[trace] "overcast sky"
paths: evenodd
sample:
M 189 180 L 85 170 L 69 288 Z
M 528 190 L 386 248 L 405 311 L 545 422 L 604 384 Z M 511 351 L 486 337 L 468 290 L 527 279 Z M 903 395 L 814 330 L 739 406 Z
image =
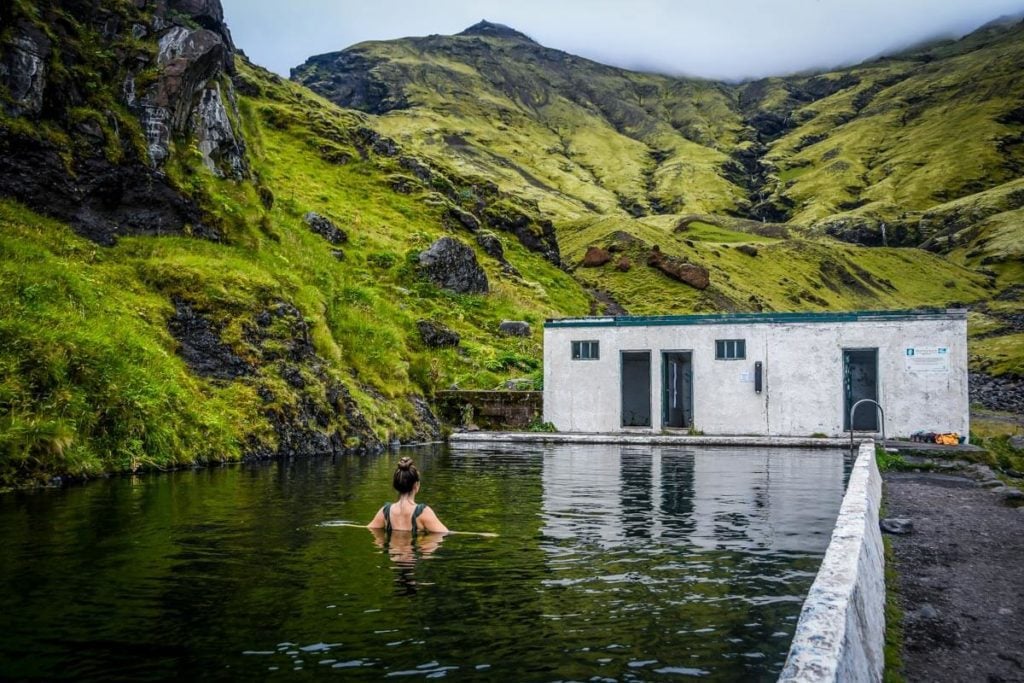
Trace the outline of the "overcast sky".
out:
M 222 0 L 227 21 L 236 43 L 255 62 L 285 76 L 309 56 L 342 49 L 358 42 L 457 32 L 482 19 L 513 26 L 542 44 L 602 62 L 627 68 L 732 80 L 850 64 L 937 36 L 960 36 L 997 17 L 1023 13 L 1024 0 L 287 0 Z

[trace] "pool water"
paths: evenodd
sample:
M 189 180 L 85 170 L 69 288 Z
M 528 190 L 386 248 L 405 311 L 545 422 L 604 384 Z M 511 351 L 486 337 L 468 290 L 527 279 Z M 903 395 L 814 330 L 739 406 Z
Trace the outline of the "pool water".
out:
M 691 677 L 732 680 L 773 680 L 781 670 L 801 606 L 827 545 L 844 489 L 849 466 L 838 451 L 600 446 L 441 447 L 409 451 L 424 475 L 419 501 L 430 503 L 450 529 L 497 533 L 495 538 L 466 535 L 418 538 L 398 533 L 389 538 L 341 523 L 364 523 L 393 495 L 390 485 L 396 455 L 306 460 L 102 480 L 66 489 L 0 495 L 0 676 L 116 680 L 194 679 L 447 678 L 466 680 L 667 680 Z

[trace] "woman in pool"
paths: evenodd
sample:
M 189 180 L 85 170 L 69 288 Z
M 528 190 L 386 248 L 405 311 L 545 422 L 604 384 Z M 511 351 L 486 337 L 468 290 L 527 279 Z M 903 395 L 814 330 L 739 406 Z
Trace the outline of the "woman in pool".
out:
M 420 475 L 411 458 L 403 457 L 399 461 L 393 477 L 393 486 L 399 493 L 398 502 L 385 504 L 367 526 L 371 529 L 382 529 L 389 533 L 393 531 L 405 531 L 433 533 L 444 533 L 449 531 L 428 505 L 415 503 L 415 496 L 420 488 Z

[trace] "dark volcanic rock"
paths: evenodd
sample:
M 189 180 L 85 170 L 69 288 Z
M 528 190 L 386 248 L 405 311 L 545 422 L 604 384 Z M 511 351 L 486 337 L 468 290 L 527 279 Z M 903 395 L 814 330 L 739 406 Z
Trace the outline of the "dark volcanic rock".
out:
M 455 35 L 462 36 L 480 36 L 493 37 L 521 41 L 536 44 L 533 40 L 526 35 L 506 25 L 485 20 L 483 20 Z
M 310 211 L 303 216 L 304 221 L 311 231 L 320 236 L 332 244 L 338 246 L 345 244 L 349 239 L 347 233 L 328 218 L 318 213 Z
M 393 110 L 409 108 L 410 104 L 405 91 L 381 76 L 375 67 L 386 64 L 384 60 L 366 55 L 357 48 L 349 50 L 310 57 L 304 64 L 291 70 L 291 79 L 303 84 L 341 106 L 375 114 L 383 114 Z
M 494 258 L 501 264 L 503 272 L 514 277 L 520 277 L 519 271 L 505 258 L 504 251 L 501 241 L 494 235 L 488 232 L 477 233 L 476 239 L 477 243 L 482 247 L 485 253 Z
M 410 441 L 415 442 L 423 442 L 436 441 L 440 439 L 442 435 L 441 424 L 431 410 L 430 406 L 424 398 L 414 395 L 409 397 L 409 400 L 412 405 L 417 417 L 417 425 Z
M 112 245 L 120 235 L 152 235 L 189 233 L 195 236 L 216 240 L 221 236 L 217 229 L 205 223 L 199 208 L 172 188 L 164 177 L 158 176 L 143 164 L 115 165 L 101 155 L 84 161 L 78 167 L 74 176 L 68 174 L 58 150 L 45 143 L 12 136 L 7 138 L 7 147 L 0 152 L 0 193 L 15 197 L 34 210 L 69 222 L 78 233 L 103 245 Z
M 674 279 L 701 290 L 706 289 L 710 283 L 708 270 L 701 266 L 689 263 L 665 254 L 655 245 L 652 249 L 647 261 L 648 265 L 657 269 Z
M 156 63 L 160 76 L 137 102 L 129 97 L 128 105 L 139 114 L 148 146 L 149 157 L 155 167 L 162 167 L 169 154 L 171 137 L 191 129 L 197 133 L 204 163 L 217 174 L 240 178 L 247 175 L 243 144 L 233 131 L 218 80 L 219 75 L 229 73 L 233 67 L 231 47 L 218 31 L 173 25 L 159 36 Z M 208 5 L 212 3 L 195 2 L 185 4 Z M 204 16 L 210 17 L 210 10 L 206 7 Z M 130 91 L 134 93 L 134 80 Z
M 486 223 L 493 228 L 515 235 L 520 242 L 531 251 L 540 253 L 550 262 L 556 265 L 561 265 L 559 249 L 553 223 L 546 219 L 539 219 L 535 220 L 525 213 L 515 208 L 505 205 L 488 207 L 483 213 L 483 217 Z
M 755 246 L 746 244 L 736 245 L 735 249 L 740 252 L 749 256 L 755 257 L 759 254 L 758 250 Z
M 379 452 L 383 446 L 345 386 L 327 372 L 327 363 L 316 353 L 309 325 L 299 309 L 287 301 L 278 301 L 259 313 L 246 333 L 246 340 L 259 355 L 258 374 L 264 375 L 272 370 L 295 390 L 292 396 L 277 396 L 266 384 L 260 387 L 259 394 L 267 406 L 265 413 L 277 436 L 277 451 L 273 452 L 254 447 L 249 457 L 284 456 L 309 456 L 355 452 Z
M 500 240 L 494 235 L 489 233 L 479 233 L 476 238 L 477 243 L 488 255 L 502 263 L 506 263 L 503 247 Z
M 602 266 L 611 260 L 611 255 L 608 250 L 595 246 L 589 246 L 581 262 L 582 267 L 597 267 Z
M 35 3 L 40 18 L 59 11 L 62 17 L 45 34 L 21 6 L 0 11 L 6 37 L 0 42 L 0 84 L 6 91 L 3 108 L 8 115 L 28 120 L 23 127 L 0 126 L 0 195 L 13 197 L 35 210 L 68 222 L 82 235 L 108 246 L 121 234 L 185 234 L 218 239 L 221 232 L 200 212 L 197 202 L 175 190 L 160 169 L 167 158 L 171 137 L 193 138 L 205 164 L 218 175 L 239 178 L 248 175 L 244 143 L 232 129 L 228 112 L 235 107 L 229 77 L 233 49 L 218 0 L 168 0 L 142 12 L 140 3 L 127 3 L 115 14 L 98 2 L 60 3 L 51 0 Z M 67 75 L 92 71 L 109 80 L 104 85 L 125 109 L 96 109 L 85 85 Z M 66 133 L 77 144 L 59 149 L 53 135 L 40 134 L 39 122 Z M 102 38 L 112 43 L 100 45 L 83 42 L 80 27 L 101 27 Z M 137 116 L 147 143 L 143 151 L 131 135 L 129 116 Z M 152 52 L 126 47 L 125 34 L 154 48 Z M 136 90 L 143 76 L 149 84 L 142 93 Z M 98 59 L 101 50 L 111 55 Z
M 1024 414 L 1024 379 L 1009 376 L 991 377 L 983 373 L 971 372 L 969 376 L 969 392 L 970 402 L 979 404 L 989 409 Z
M 228 346 L 221 341 L 217 327 L 205 316 L 194 309 L 192 305 L 180 299 L 174 300 L 175 312 L 168 322 L 168 327 L 172 335 L 180 344 L 179 353 L 191 370 L 200 376 L 217 379 L 234 379 L 254 373 L 254 368 L 239 356 Z
M 478 263 L 474 251 L 461 242 L 451 237 L 442 237 L 432 244 L 430 248 L 420 253 L 419 258 L 420 267 L 427 277 L 438 286 L 459 293 L 485 293 L 489 291 L 487 276 Z
M 18 116 L 26 114 L 37 115 L 42 111 L 44 90 L 46 82 L 46 64 L 51 52 L 51 42 L 41 30 L 24 21 L 16 27 L 6 51 L 0 54 L 0 84 L 6 86 L 10 100 L 1 100 L 4 112 L 11 116 Z
M 626 256 L 622 256 L 616 264 L 616 269 L 621 272 L 627 272 L 631 269 L 632 265 L 630 259 Z
M 480 221 L 472 214 L 457 207 L 449 207 L 446 212 L 445 216 L 451 224 L 459 225 L 473 232 L 479 231 L 480 225 Z
M 508 336 L 529 337 L 531 333 L 531 328 L 529 324 L 524 321 L 517 321 L 503 320 L 499 326 L 499 332 L 504 335 Z
M 880 520 L 880 529 L 886 533 L 898 535 L 904 535 L 913 532 L 913 524 L 912 520 L 905 518 L 884 518 Z
M 172 10 L 187 15 L 194 21 L 204 28 L 218 33 L 226 46 L 233 51 L 234 45 L 229 31 L 224 21 L 223 9 L 220 0 L 168 0 L 168 7 Z
M 427 347 L 434 348 L 457 347 L 460 342 L 460 336 L 455 332 L 449 328 L 438 322 L 429 320 L 419 320 L 417 324 L 421 339 Z

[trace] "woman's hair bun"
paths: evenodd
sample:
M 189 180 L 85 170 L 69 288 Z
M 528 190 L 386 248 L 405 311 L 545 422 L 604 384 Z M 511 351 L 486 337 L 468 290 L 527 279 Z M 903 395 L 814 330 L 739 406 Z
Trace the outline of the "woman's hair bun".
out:
M 398 468 L 402 470 L 406 470 L 410 469 L 413 465 L 413 460 L 408 457 L 402 457 L 398 463 Z

